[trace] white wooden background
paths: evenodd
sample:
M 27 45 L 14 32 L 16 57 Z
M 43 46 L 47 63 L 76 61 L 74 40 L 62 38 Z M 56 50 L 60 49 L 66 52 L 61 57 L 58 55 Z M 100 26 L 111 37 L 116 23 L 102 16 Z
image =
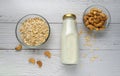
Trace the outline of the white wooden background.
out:
M 0 0 L 0 76 L 120 76 L 120 0 Z M 81 23 L 83 11 L 89 6 L 95 4 L 99 4 L 106 7 L 110 12 L 111 16 L 111 23 L 108 29 L 98 34 L 99 33 L 93 33 L 91 37 L 92 47 L 90 47 L 84 46 L 86 33 L 80 36 L 80 49 L 79 64 L 77 65 L 65 65 L 61 64 L 60 59 L 60 36 L 62 25 L 62 16 L 66 13 L 73 13 L 77 15 L 78 29 L 79 31 L 81 27 L 83 30 L 84 28 Z M 20 52 L 16 52 L 14 49 L 17 44 L 19 44 L 15 36 L 15 27 L 18 20 L 22 17 L 28 14 L 39 14 L 46 18 L 50 24 L 51 30 L 51 34 L 49 40 L 37 50 L 29 50 L 25 48 Z M 39 59 L 43 61 L 43 65 L 42 68 L 38 68 L 38 66 L 29 64 L 27 60 L 31 57 L 33 57 L 39 60 Z M 43 54 L 44 50 L 49 50 L 52 54 L 52 58 L 50 59 L 46 58 Z M 96 56 L 97 55 L 99 57 L 93 62 L 89 61 L 92 56 Z M 95 34 L 96 38 L 93 37 Z M 95 51 L 90 51 L 93 49 Z

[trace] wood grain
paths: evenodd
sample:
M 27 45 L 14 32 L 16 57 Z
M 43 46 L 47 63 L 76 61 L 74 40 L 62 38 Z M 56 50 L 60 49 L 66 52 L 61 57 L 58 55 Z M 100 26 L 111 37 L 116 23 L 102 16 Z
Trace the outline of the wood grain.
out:
M 119 62 L 120 56 L 120 20 L 120 14 L 119 16 L 120 8 L 120 0 L 33 0 L 0 0 L 0 76 L 120 76 L 120 60 Z M 51 33 L 49 38 L 47 42 L 39 48 L 36 48 L 39 50 L 28 50 L 28 48 L 23 47 L 23 49 L 26 49 L 19 52 L 14 51 L 15 46 L 19 44 L 15 36 L 15 29 L 16 25 L 19 20 L 19 19 L 28 14 L 37 14 L 41 15 L 47 19 L 50 24 L 51 29 Z M 84 33 L 80 35 L 79 40 L 80 38 L 79 45 L 80 50 L 79 55 L 79 61 L 78 65 L 65 65 L 61 64 L 60 59 L 60 49 L 61 51 L 60 45 L 60 41 L 62 26 L 62 16 L 67 13 L 72 13 L 76 14 L 77 18 L 77 22 L 78 32 L 82 29 Z M 103 6 L 107 8 L 109 11 L 111 15 L 111 23 L 109 27 L 104 31 L 100 32 L 93 32 L 92 34 L 88 34 L 86 29 L 85 28 L 81 23 L 84 10 L 89 6 L 94 5 L 98 5 L 98 4 Z M 43 62 L 43 66 L 42 68 L 38 68 L 37 64 L 33 65 L 28 63 L 28 58 L 33 57 L 37 60 L 42 60 Z M 46 58 L 43 54 L 44 50 L 49 50 L 52 54 L 52 58 L 50 59 Z M 84 40 L 86 36 L 90 37 L 90 42 L 91 46 L 86 46 L 84 45 L 88 43 Z M 90 61 L 91 57 L 93 57 L 94 56 L 98 56 L 98 58 L 93 62 Z
M 0 50 L 0 75 L 3 76 L 119 76 L 120 68 L 120 64 L 119 60 L 120 56 L 120 52 L 119 50 L 109 51 L 110 52 L 103 50 L 98 50 L 93 52 L 95 53 L 90 53 L 90 51 L 88 50 L 82 50 L 80 51 L 79 64 L 77 65 L 65 65 L 61 64 L 60 59 L 60 51 L 58 50 L 51 50 L 49 51 L 53 54 L 52 55 L 51 59 L 49 59 L 43 55 L 44 50 L 22 50 L 21 52 L 17 52 L 13 50 Z M 43 64 L 42 68 L 38 68 L 37 64 L 33 65 L 28 62 L 28 60 L 30 57 L 34 57 L 36 60 L 40 60 L 44 63 Z M 95 55 L 99 56 L 98 57 L 93 63 L 92 61 L 91 63 L 90 58 Z M 86 58 L 81 56 L 83 55 L 81 54 L 87 54 Z
M 83 13 L 86 8 L 91 5 L 98 4 L 99 4 L 106 7 L 110 12 L 112 20 L 111 19 L 111 23 L 119 23 L 120 17 L 119 13 L 116 12 L 119 12 L 120 7 L 119 6 L 120 1 L 118 0 L 117 1 L 111 0 L 96 0 L 98 1 L 92 0 L 81 0 L 77 1 L 71 0 L 59 0 L 61 1 L 55 0 L 51 1 L 47 0 L 43 1 L 39 0 L 25 0 L 27 1 L 21 0 L 13 0 L 9 1 L 5 0 L 1 0 L 0 5 L 0 22 L 17 22 L 19 19 L 28 14 L 37 14 L 41 15 L 47 19 L 50 23 L 62 23 L 62 16 L 67 13 L 72 13 L 76 14 L 78 23 L 81 23 Z M 49 6 L 49 10 L 48 8 Z
M 79 39 L 80 39 L 80 49 L 87 49 L 91 48 L 96 49 L 94 48 L 105 49 L 119 49 L 120 45 L 120 34 L 119 34 L 120 32 L 118 26 L 119 28 L 119 24 L 110 24 L 110 25 L 105 31 L 101 32 L 93 32 L 91 35 L 86 33 L 86 30 L 82 24 L 78 24 L 78 30 L 82 29 L 84 33 L 81 35 Z M 0 23 L 0 49 L 14 49 L 16 45 L 20 44 L 19 43 L 16 38 L 15 34 L 15 30 L 16 24 L 14 23 Z M 60 39 L 62 27 L 62 24 L 50 24 L 51 29 L 51 33 L 49 38 L 48 41 L 39 48 L 37 49 L 60 49 Z M 85 37 L 87 36 L 90 36 L 91 39 L 90 40 L 91 42 L 89 43 L 93 45 L 91 47 L 87 46 L 83 46 L 88 43 L 85 41 Z M 26 47 L 25 49 L 27 49 Z

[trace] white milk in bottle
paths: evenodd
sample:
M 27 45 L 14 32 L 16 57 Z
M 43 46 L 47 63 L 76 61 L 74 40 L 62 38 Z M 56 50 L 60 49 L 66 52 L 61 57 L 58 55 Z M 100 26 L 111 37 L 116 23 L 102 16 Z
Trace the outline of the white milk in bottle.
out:
M 63 24 L 61 38 L 62 36 L 61 41 L 61 60 L 63 64 L 77 64 L 78 60 L 78 42 L 79 44 L 78 35 L 76 21 L 76 16 L 73 14 L 65 14 L 63 17 Z

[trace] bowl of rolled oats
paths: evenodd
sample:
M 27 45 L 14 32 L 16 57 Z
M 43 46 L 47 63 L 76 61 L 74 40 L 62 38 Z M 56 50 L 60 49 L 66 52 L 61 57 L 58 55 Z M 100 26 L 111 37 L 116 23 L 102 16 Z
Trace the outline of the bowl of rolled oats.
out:
M 45 43 L 48 39 L 50 34 L 50 27 L 48 21 L 43 17 L 37 14 L 31 14 L 27 15 L 21 18 L 18 22 L 16 26 L 15 32 L 17 40 L 23 45 L 29 48 L 37 48 L 41 45 Z
M 82 19 L 83 17 L 82 23 L 84 26 L 88 28 L 88 29 L 94 31 L 92 30 L 98 31 L 105 30 L 108 26 L 111 20 L 111 17 L 109 11 L 104 7 L 100 5 L 93 5 L 91 6 L 90 6 L 85 10 Z

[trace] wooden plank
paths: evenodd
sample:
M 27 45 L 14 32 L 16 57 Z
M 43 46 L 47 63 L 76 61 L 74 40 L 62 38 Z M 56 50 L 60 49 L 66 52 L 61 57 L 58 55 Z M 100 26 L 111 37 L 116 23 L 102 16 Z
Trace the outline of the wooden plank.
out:
M 118 26 L 119 28 L 119 24 L 110 24 L 110 25 L 107 30 L 106 30 L 102 32 L 94 32 L 90 35 L 86 33 L 84 33 L 80 36 L 79 40 L 80 38 L 80 49 L 92 49 L 90 48 L 94 49 L 96 48 L 103 49 L 119 49 L 120 45 L 120 34 L 119 34 L 120 32 Z M 16 23 L 0 23 L 0 49 L 14 49 L 17 44 L 19 44 L 15 36 L 15 29 Z M 62 24 L 50 24 L 51 29 L 51 33 L 49 38 L 47 42 L 38 49 L 60 49 L 60 41 Z M 83 32 L 86 32 L 86 30 L 85 30 L 83 25 L 82 24 L 78 24 L 78 30 L 83 29 Z M 87 46 L 88 43 L 86 42 L 85 37 L 87 36 L 91 38 L 89 44 L 93 45 L 91 46 Z
M 81 50 L 80 53 L 79 60 L 79 64 L 77 65 L 65 65 L 61 64 L 60 59 L 60 51 L 58 50 L 50 50 L 51 54 L 52 52 L 52 57 L 53 58 L 49 59 L 43 55 L 44 50 L 24 50 L 20 52 L 15 52 L 15 50 L 0 50 L 0 75 L 3 76 L 119 76 L 120 74 L 120 60 L 119 62 L 120 55 L 120 51 L 118 50 L 108 50 L 110 51 L 102 50 L 94 51 L 94 53 L 90 53 L 90 51 L 88 50 Z M 36 65 L 29 64 L 28 60 L 30 57 L 34 57 L 36 60 L 40 60 L 44 63 L 43 64 L 42 68 L 37 68 L 39 67 L 35 64 Z M 94 56 L 98 56 L 98 57 L 95 61 L 91 62 L 90 59 Z M 87 54 L 85 58 L 83 55 L 85 54 Z
M 98 1 L 92 0 L 81 0 L 77 1 L 71 0 L 61 0 L 59 1 L 55 0 L 51 1 L 47 0 L 43 1 L 38 0 L 34 0 L 34 2 L 31 0 L 14 0 L 10 1 L 10 2 L 5 0 L 1 0 L 0 5 L 0 22 L 17 22 L 19 19 L 28 14 L 39 14 L 46 18 L 50 23 L 61 23 L 62 21 L 62 16 L 66 13 L 72 13 L 76 14 L 78 23 L 81 23 L 83 13 L 86 8 L 91 5 L 95 4 L 99 4 L 104 6 L 110 11 L 112 19 L 112 22 L 110 23 L 120 23 L 119 21 L 120 19 L 119 10 L 120 12 L 119 8 L 120 9 L 119 5 L 120 1 L 118 0 L 96 0 Z

